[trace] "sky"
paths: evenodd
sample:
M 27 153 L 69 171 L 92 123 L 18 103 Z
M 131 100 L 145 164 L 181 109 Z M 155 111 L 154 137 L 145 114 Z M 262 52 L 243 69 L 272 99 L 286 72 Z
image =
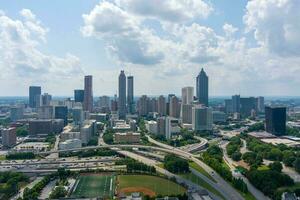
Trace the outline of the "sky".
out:
M 238 94 L 245 96 L 300 96 L 300 0 L 241 0 L 237 1 L 219 0 L 67 0 L 46 0 L 42 1 L 30 0 L 0 1 L 0 96 L 27 96 L 29 85 L 41 85 L 42 91 L 57 96 L 65 96 L 72 95 L 74 89 L 83 88 L 83 75 L 93 75 L 93 86 L 94 96 L 115 94 L 118 89 L 118 77 L 120 70 L 124 69 L 127 75 L 133 75 L 135 79 L 135 95 L 156 95 L 174 93 L 179 95 L 183 86 L 195 86 L 195 78 L 203 67 L 209 77 L 209 92 L 211 96 L 224 96 Z

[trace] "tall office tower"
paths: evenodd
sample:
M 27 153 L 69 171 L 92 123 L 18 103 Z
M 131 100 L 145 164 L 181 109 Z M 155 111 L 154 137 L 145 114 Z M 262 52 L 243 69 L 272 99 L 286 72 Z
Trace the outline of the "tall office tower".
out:
M 256 106 L 256 101 L 254 97 L 248 97 L 246 98 L 240 98 L 240 110 L 241 116 L 245 118 L 246 117 L 252 116 L 251 115 L 252 110 L 254 110 L 255 112 Z
M 194 92 L 194 88 L 192 87 L 185 87 L 183 88 L 182 89 L 182 105 L 187 104 L 191 104 L 193 102 Z
M 228 113 L 232 113 L 233 112 L 233 108 L 232 99 L 225 99 L 225 112 Z
M 16 128 L 12 127 L 11 128 L 3 129 L 1 130 L 2 140 L 2 145 L 5 147 L 11 147 L 15 145 L 16 145 Z
M 68 123 L 68 110 L 67 106 L 56 106 L 55 109 L 55 119 L 63 119 L 64 121 L 64 125 L 65 127 Z
M 240 95 L 236 95 L 232 96 L 232 112 L 235 113 L 240 113 Z
M 90 75 L 86 76 L 85 75 L 84 82 L 84 100 L 83 105 L 84 111 L 87 111 L 92 112 L 93 108 L 93 97 L 92 80 L 92 76 Z
M 18 120 L 23 119 L 24 114 L 24 110 L 23 106 L 14 106 L 10 108 L 10 119 L 14 122 Z
M 157 119 L 157 131 L 158 135 L 165 135 L 166 131 L 166 117 L 160 117 L 158 118 Z
M 192 109 L 192 124 L 193 130 L 198 131 L 208 130 L 212 130 L 213 117 L 212 116 L 212 108 L 210 108 L 200 105 L 195 105 Z
M 158 106 L 157 103 L 158 105 L 157 101 L 158 102 L 156 98 L 151 98 L 149 104 L 150 104 L 149 107 L 149 112 L 158 112 Z
M 260 96 L 261 97 L 257 97 L 257 111 L 260 112 L 264 112 L 264 97 Z
M 36 108 L 37 107 L 36 102 L 36 96 L 42 95 L 41 94 L 41 87 L 39 86 L 30 86 L 29 89 L 29 107 L 34 108 Z
M 125 74 L 123 70 L 121 70 L 119 77 L 119 87 L 118 106 L 118 110 L 119 118 L 121 119 L 125 119 L 126 117 L 126 78 Z
M 46 93 L 45 93 L 40 97 L 42 98 L 42 102 L 41 105 L 44 106 L 49 106 L 52 99 L 52 96 L 50 94 Z
M 158 98 L 157 104 L 158 104 L 157 106 L 158 112 L 160 115 L 161 116 L 165 116 L 166 114 L 166 100 L 164 96 L 162 95 L 161 94 Z
M 142 95 L 139 99 L 137 104 L 138 112 L 139 116 L 147 116 L 149 112 L 150 105 L 150 101 L 148 97 L 146 95 Z
M 135 113 L 134 112 L 134 80 L 133 76 L 128 76 L 127 79 L 127 98 L 128 112 L 131 114 Z
M 113 112 L 117 112 L 118 110 L 118 104 L 117 95 L 114 95 L 114 99 L 111 100 L 111 111 Z
M 170 100 L 169 109 L 169 116 L 176 118 L 179 118 L 180 116 L 180 105 L 179 100 L 176 96 L 172 96 Z
M 84 90 L 80 89 L 76 89 L 75 91 L 74 89 L 74 98 L 75 102 L 78 102 L 83 103 L 84 99 Z
M 283 135 L 286 133 L 286 107 L 272 106 L 266 106 L 265 109 L 265 123 L 266 131 L 273 134 L 278 136 Z
M 181 106 L 182 110 L 181 108 L 181 113 L 182 123 L 185 124 L 192 124 L 192 111 L 193 105 L 191 104 L 182 104 Z
M 196 79 L 196 93 L 199 103 L 204 105 L 207 106 L 208 106 L 208 77 L 202 68 L 200 73 L 199 74 Z
M 73 121 L 75 125 L 79 125 L 82 124 L 84 118 L 83 113 L 83 111 L 81 107 L 76 107 L 78 108 L 73 108 L 72 111 L 73 117 Z

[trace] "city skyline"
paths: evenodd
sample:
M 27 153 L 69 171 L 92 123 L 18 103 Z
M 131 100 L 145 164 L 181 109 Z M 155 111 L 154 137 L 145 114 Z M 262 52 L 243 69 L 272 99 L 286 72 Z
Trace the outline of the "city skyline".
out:
M 114 77 L 123 68 L 126 74 L 135 76 L 135 93 L 137 97 L 143 94 L 156 95 L 171 93 L 180 94 L 182 87 L 194 85 L 195 78 L 203 66 L 210 78 L 209 89 L 211 96 L 229 96 L 233 94 L 240 94 L 244 96 L 299 96 L 300 92 L 298 88 L 300 81 L 296 74 L 300 74 L 299 41 L 299 24 L 298 15 L 299 1 L 291 0 L 283 1 L 240 1 L 234 5 L 227 5 L 225 1 L 197 1 L 191 0 L 190 4 L 180 1 L 174 1 L 179 5 L 178 9 L 169 0 L 161 4 L 162 9 L 157 12 L 151 10 L 147 13 L 142 12 L 143 7 L 137 0 L 114 1 L 85 1 L 84 5 L 77 1 L 72 1 L 72 10 L 66 15 L 65 9 L 71 1 L 57 2 L 35 2 L 30 0 L 25 2 L 7 1 L 0 2 L 0 22 L 1 44 L 0 53 L 1 85 L 0 96 L 26 96 L 27 85 L 39 85 L 54 96 L 71 96 L 74 88 L 82 88 L 83 75 L 91 74 L 94 78 L 94 95 L 114 95 L 117 90 L 118 81 Z M 152 1 L 144 5 L 155 8 Z M 284 13 L 279 18 L 271 13 Z M 113 19 L 106 23 L 107 19 Z

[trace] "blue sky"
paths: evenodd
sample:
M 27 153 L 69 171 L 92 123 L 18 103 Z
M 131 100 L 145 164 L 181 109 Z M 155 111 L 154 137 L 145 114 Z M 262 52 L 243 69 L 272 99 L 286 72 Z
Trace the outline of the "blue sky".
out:
M 243 0 L 231 2 L 223 0 L 202 1 L 198 0 L 111 0 L 107 1 L 83 0 L 70 0 L 20 1 L 0 1 L 0 58 L 0 66 L 2 73 L 0 77 L 0 96 L 27 95 L 28 85 L 41 85 L 44 91 L 56 95 L 72 95 L 74 88 L 83 88 L 83 75 L 88 74 L 94 75 L 94 95 L 113 95 L 117 90 L 117 77 L 120 70 L 125 69 L 126 74 L 135 75 L 135 91 L 137 95 L 147 94 L 154 95 L 173 93 L 180 94 L 181 88 L 195 85 L 195 77 L 203 66 L 210 78 L 210 95 L 228 95 L 239 93 L 245 96 L 252 95 L 300 95 L 299 87 L 300 61 L 300 20 L 298 12 L 300 4 L 297 0 L 255 0 L 249 1 Z

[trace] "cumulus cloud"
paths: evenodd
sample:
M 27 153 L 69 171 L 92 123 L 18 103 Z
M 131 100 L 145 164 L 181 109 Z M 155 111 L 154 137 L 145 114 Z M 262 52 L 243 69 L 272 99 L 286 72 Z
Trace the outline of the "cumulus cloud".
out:
M 95 6 L 93 10 L 88 14 L 84 14 L 83 17 L 85 24 L 81 29 L 83 35 L 87 37 L 92 36 L 105 40 L 109 48 L 108 49 L 112 54 L 117 56 L 120 61 L 134 64 L 151 65 L 160 63 L 164 56 L 160 49 L 156 45 L 160 38 L 155 36 L 151 31 L 140 26 L 138 21 L 132 16 L 112 3 L 104 1 Z
M 201 0 L 163 0 L 165 1 L 157 0 L 117 0 L 116 2 L 118 6 L 129 12 L 139 16 L 153 18 L 165 21 L 176 23 L 180 23 L 188 21 L 194 19 L 198 17 L 202 18 L 206 18 L 210 15 L 213 10 L 212 5 Z
M 97 5 L 87 14 L 83 15 L 84 25 L 81 30 L 84 36 L 97 38 L 107 42 L 107 47 L 111 55 L 115 57 L 118 62 L 123 63 L 139 76 L 146 80 L 154 79 L 167 90 L 174 93 L 174 80 L 180 85 L 193 85 L 193 78 L 199 71 L 204 66 L 210 76 L 212 93 L 222 94 L 226 91 L 231 91 L 231 94 L 245 91 L 249 94 L 262 94 L 267 91 L 271 94 L 280 91 L 286 91 L 291 81 L 286 80 L 293 80 L 296 85 L 300 83 L 297 76 L 300 72 L 300 58 L 294 55 L 299 54 L 300 40 L 299 15 L 297 11 L 300 7 L 297 0 L 268 0 L 264 1 L 254 0 L 247 3 L 246 12 L 243 18 L 247 32 L 253 31 L 258 44 L 254 46 L 247 33 L 235 34 L 239 29 L 228 22 L 223 25 L 224 34 L 217 34 L 214 29 L 198 24 L 196 18 L 205 18 L 212 12 L 212 6 L 201 1 L 183 1 L 171 0 L 159 1 L 161 6 L 157 6 L 158 1 L 130 0 L 116 0 L 109 2 L 101 2 Z M 160 29 L 149 25 L 148 20 L 156 22 L 161 25 Z M 277 91 L 271 89 L 273 84 L 277 86 Z M 162 87 L 157 87 L 156 91 L 161 91 Z M 203 10 L 208 11 L 205 15 Z
M 254 1 L 249 1 L 246 7 L 246 13 L 243 19 L 246 26 L 246 31 L 253 31 L 255 39 L 257 40 L 259 45 L 266 47 L 269 51 L 278 55 L 285 56 L 296 56 L 300 55 L 300 11 L 299 13 L 300 5 L 300 1 L 296 0 L 267 0 L 263 1 L 259 0 L 252 0 Z
M 10 18 L 4 14 L 0 15 L 0 66 L 2 78 L 15 80 L 16 79 L 28 82 L 32 81 L 34 82 L 38 81 L 43 82 L 59 80 L 68 78 L 82 74 L 82 71 L 80 61 L 75 55 L 68 54 L 63 58 L 42 53 L 38 48 L 42 41 L 46 40 L 46 34 L 48 30 L 47 28 L 41 25 L 41 23 L 31 11 L 27 9 L 23 9 L 19 14 L 23 17 L 19 20 Z

